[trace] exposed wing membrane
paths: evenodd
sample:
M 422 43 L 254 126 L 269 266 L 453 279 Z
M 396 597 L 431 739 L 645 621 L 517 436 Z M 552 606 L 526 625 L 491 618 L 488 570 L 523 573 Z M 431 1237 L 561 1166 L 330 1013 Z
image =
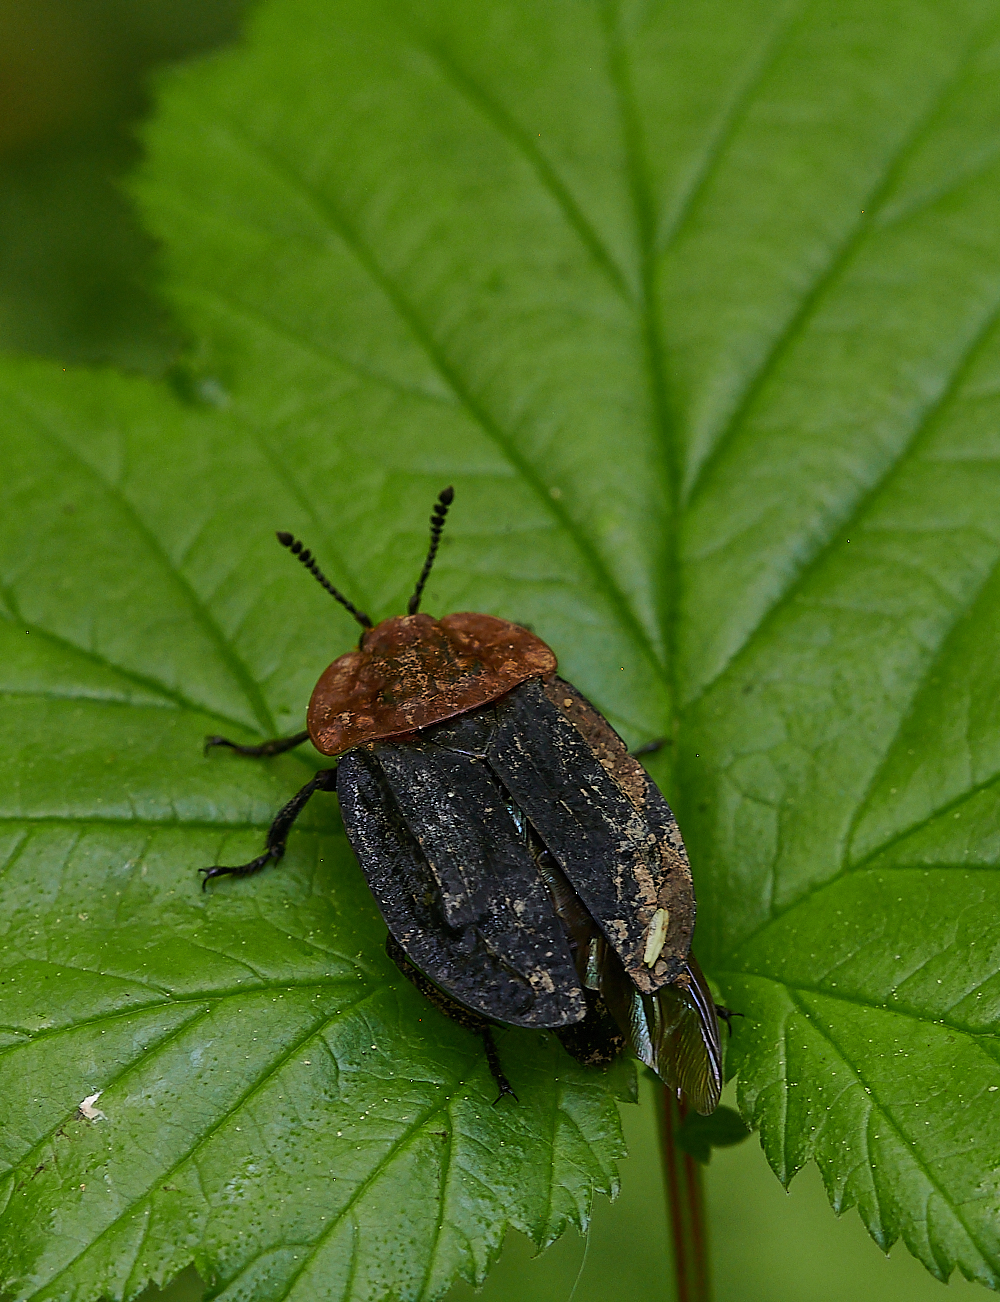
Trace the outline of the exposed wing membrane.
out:
M 565 876 L 543 848 L 537 859 L 557 910 L 570 935 L 578 976 L 585 989 L 596 991 L 634 1054 L 671 1088 L 683 1093 L 692 1109 L 707 1116 L 718 1105 L 722 1087 L 722 1059 L 718 1020 L 712 995 L 695 957 L 690 954 L 678 981 L 649 994 L 637 990 L 615 950 L 608 944 Z

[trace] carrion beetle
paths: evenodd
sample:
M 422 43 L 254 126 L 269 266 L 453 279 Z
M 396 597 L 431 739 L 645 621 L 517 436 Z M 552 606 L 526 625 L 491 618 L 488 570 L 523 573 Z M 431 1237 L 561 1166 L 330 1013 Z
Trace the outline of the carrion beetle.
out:
M 709 1114 L 718 1103 L 722 1080 L 718 1009 L 691 950 L 696 905 L 687 854 L 674 816 L 657 787 L 608 722 L 575 688 L 557 676 L 555 654 L 525 627 L 489 615 L 459 612 L 437 620 L 418 610 L 454 493 L 450 486 L 440 494 L 431 519 L 431 546 L 406 613 L 375 625 L 326 579 L 309 551 L 288 532 L 276 536 L 364 628 L 357 649 L 337 658 L 320 677 L 310 701 L 304 732 L 249 747 L 213 735 L 205 743 L 255 757 L 275 756 L 308 740 L 338 763 L 317 773 L 274 818 L 262 854 L 245 865 L 203 868 L 204 882 L 222 875 L 247 876 L 282 858 L 292 824 L 316 791 L 337 791 L 347 834 L 389 931 L 385 947 L 400 969 L 440 1010 L 482 1036 L 500 1098 L 512 1094 L 493 1039 L 491 1025 L 553 1029 L 571 1055 L 586 1064 L 606 1064 L 628 1046 L 696 1111 Z

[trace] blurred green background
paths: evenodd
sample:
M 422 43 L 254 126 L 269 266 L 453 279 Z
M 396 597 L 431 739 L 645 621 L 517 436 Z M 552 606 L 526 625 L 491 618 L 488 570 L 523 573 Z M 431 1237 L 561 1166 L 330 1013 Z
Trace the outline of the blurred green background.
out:
M 184 334 L 156 300 L 156 250 L 139 226 L 122 184 L 139 153 L 134 128 L 149 107 L 155 70 L 174 59 L 200 57 L 237 38 L 246 0 L 0 0 L 0 349 L 165 375 L 184 351 Z M 870 1240 L 854 1213 L 835 1219 L 814 1166 L 800 1174 L 788 1195 L 780 1189 L 755 1140 L 717 1153 L 706 1173 L 717 1302 L 914 1302 L 972 1292 L 977 1286 L 954 1280 L 948 1295 L 898 1244 L 888 1260 Z M 569 1235 L 538 1259 L 526 1240 L 514 1235 L 480 1296 L 487 1302 L 590 1302 L 616 1295 L 655 1302 L 673 1297 L 651 1082 L 642 1079 L 640 1107 L 623 1109 L 630 1154 L 622 1169 L 622 1194 L 614 1204 L 599 1200 L 588 1240 Z M 192 1302 L 203 1292 L 196 1274 L 188 1270 L 163 1293 L 151 1289 L 147 1297 Z M 474 1291 L 458 1285 L 448 1302 L 471 1300 Z
M 247 0 L 30 0 L 0 0 L 0 349 L 88 363 L 108 363 L 153 374 L 164 373 L 181 348 L 180 336 L 154 298 L 154 249 L 137 224 L 119 183 L 139 154 L 133 127 L 150 105 L 150 72 L 165 62 L 206 52 L 235 37 Z

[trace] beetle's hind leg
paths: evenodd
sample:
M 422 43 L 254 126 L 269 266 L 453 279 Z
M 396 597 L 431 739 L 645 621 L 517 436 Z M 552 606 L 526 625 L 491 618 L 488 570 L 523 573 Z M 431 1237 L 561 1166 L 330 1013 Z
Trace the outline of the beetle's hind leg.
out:
M 236 866 L 215 866 L 198 870 L 204 875 L 202 886 L 204 890 L 209 880 L 216 877 L 227 875 L 242 877 L 258 872 L 269 863 L 280 861 L 285 851 L 287 837 L 295 821 L 315 791 L 335 791 L 337 770 L 335 766 L 329 769 L 321 770 L 279 811 L 267 833 L 265 853 L 245 864 Z
M 503 1070 L 489 1020 L 465 1008 L 443 992 L 410 961 L 402 948 L 390 933 L 386 940 L 386 952 L 400 970 L 425 998 L 449 1018 L 482 1037 L 489 1068 L 499 1091 L 494 1106 L 504 1097 L 518 1098 Z
M 241 745 L 216 734 L 205 738 L 204 750 L 206 754 L 215 747 L 226 747 L 241 755 L 249 757 L 268 757 L 281 754 L 300 745 L 310 737 L 307 729 L 290 737 L 273 739 L 257 745 Z

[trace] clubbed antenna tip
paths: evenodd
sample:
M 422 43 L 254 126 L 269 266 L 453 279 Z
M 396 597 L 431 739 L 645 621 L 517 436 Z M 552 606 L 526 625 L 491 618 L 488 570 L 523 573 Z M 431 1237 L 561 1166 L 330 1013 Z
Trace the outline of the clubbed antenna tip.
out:
M 278 531 L 276 534 L 277 540 L 302 562 L 325 590 L 344 606 L 363 628 L 369 629 L 373 626 L 370 618 L 361 611 L 331 584 L 320 570 L 310 551 L 290 533 L 285 531 Z
M 436 556 L 447 512 L 454 498 L 454 488 L 450 485 L 439 494 L 430 520 L 431 532 L 430 547 L 414 592 L 408 602 L 407 613 L 412 616 L 418 612 L 422 594 Z

